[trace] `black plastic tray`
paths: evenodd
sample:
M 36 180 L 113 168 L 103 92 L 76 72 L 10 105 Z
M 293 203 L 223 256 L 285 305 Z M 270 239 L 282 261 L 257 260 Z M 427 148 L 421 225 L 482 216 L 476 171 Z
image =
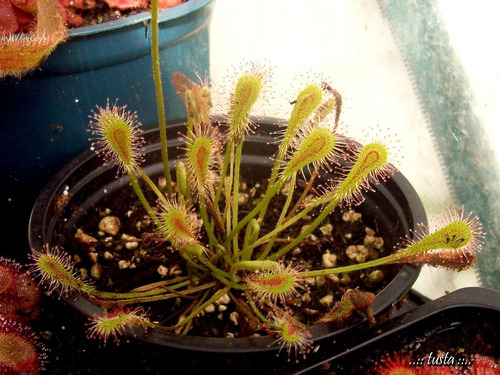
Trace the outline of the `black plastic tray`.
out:
M 378 358 L 385 354 L 391 354 L 396 351 L 419 353 L 416 357 L 423 356 L 440 351 L 447 352 L 451 346 L 461 348 L 465 354 L 478 354 L 491 356 L 496 358 L 500 358 L 500 293 L 491 289 L 476 287 L 460 289 L 435 300 L 431 300 L 411 310 L 393 317 L 381 324 L 355 336 L 349 343 L 343 343 L 348 348 L 341 352 L 333 350 L 328 357 L 328 350 L 324 350 L 325 355 L 318 356 L 308 364 L 304 364 L 295 374 L 322 374 L 330 372 L 340 374 L 356 374 L 367 373 Z M 325 345 L 334 347 L 335 343 L 331 342 Z M 478 346 L 478 337 L 482 338 Z

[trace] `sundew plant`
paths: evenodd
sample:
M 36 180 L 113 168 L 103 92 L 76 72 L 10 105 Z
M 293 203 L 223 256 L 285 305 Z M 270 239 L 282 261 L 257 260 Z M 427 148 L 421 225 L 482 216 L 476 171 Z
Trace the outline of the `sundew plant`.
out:
M 155 236 L 181 255 L 188 276 L 178 277 L 121 293 L 102 291 L 80 279 L 69 256 L 59 249 L 34 249 L 32 256 L 37 271 L 51 287 L 80 292 L 105 309 L 104 315 L 93 318 L 89 336 L 115 337 L 132 325 L 188 334 L 193 321 L 209 306 L 226 297 L 238 304 L 267 333 L 276 336 L 276 342 L 291 351 L 305 354 L 311 347 L 307 324 L 299 320 L 290 307 L 307 290 L 309 279 L 350 272 L 386 264 L 403 263 L 429 264 L 459 270 L 474 264 L 476 252 L 480 249 L 483 235 L 479 219 L 461 209 L 452 209 L 443 215 L 436 230 L 432 232 L 425 228 L 409 237 L 391 254 L 377 259 L 342 267 L 308 268 L 293 260 L 292 252 L 320 226 L 336 207 L 362 204 L 363 192 L 391 177 L 394 168 L 389 162 L 391 156 L 388 147 L 382 142 L 346 145 L 337 131 L 342 97 L 326 83 L 311 83 L 297 93 L 286 126 L 278 137 L 279 145 L 267 178 L 267 185 L 261 199 L 247 212 L 240 212 L 238 203 L 241 181 L 242 150 L 247 137 L 258 125 L 252 122 L 250 113 L 265 84 L 265 74 L 257 67 L 240 75 L 232 88 L 225 127 L 212 120 L 211 96 L 208 84 L 193 82 L 178 71 L 171 78 L 188 111 L 182 158 L 176 161 L 172 180 L 168 157 L 162 94 L 158 65 L 153 64 L 157 86 L 161 143 L 166 185 L 160 187 L 141 167 L 144 159 L 140 125 L 136 114 L 110 103 L 93 114 L 90 126 L 95 150 L 105 162 L 119 165 L 120 174 L 127 175 L 131 185 L 156 228 Z M 375 295 L 357 290 L 350 290 L 325 313 L 311 324 L 342 322 L 357 309 L 369 313 Z M 194 295 L 195 299 L 173 324 L 167 325 L 149 320 L 145 312 L 135 306 L 176 298 L 193 300 Z M 290 190 L 272 230 L 262 230 L 270 205 L 286 185 Z M 317 190 L 317 177 L 324 170 L 335 170 L 337 179 Z M 306 223 L 306 228 L 295 237 L 284 241 L 288 228 Z M 304 189 L 297 196 L 292 193 L 300 179 L 305 180 Z M 156 199 L 148 201 L 143 185 L 154 193 Z M 348 156 L 342 151 L 346 146 L 351 148 Z M 312 200 L 305 198 L 313 192 L 317 192 Z

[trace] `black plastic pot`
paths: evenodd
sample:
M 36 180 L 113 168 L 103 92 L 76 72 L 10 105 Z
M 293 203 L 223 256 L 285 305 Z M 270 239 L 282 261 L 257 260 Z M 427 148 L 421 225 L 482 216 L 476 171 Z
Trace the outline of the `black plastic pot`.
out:
M 33 208 L 29 229 L 29 240 L 32 248 L 39 249 L 45 244 L 60 246 L 65 243 L 65 236 L 73 232 L 78 222 L 84 215 L 86 210 L 105 196 L 113 193 L 129 182 L 126 177 L 116 180 L 116 167 L 103 167 L 101 161 L 89 150 L 75 159 L 57 174 L 43 190 Z M 374 192 L 367 193 L 365 203 L 357 209 L 367 216 L 374 216 L 369 213 L 376 213 L 378 230 L 386 234 L 385 244 L 389 248 L 397 244 L 398 240 L 417 228 L 417 223 L 426 223 L 426 216 L 420 200 L 408 181 L 398 172 L 384 184 L 374 186 Z M 273 344 L 274 338 L 269 336 L 261 337 L 224 339 L 184 336 L 153 330 L 147 333 L 138 330 L 132 333 L 139 339 L 166 346 L 208 352 L 244 353 L 276 350 L 277 346 Z M 243 150 L 242 176 L 254 175 L 268 177 L 273 163 L 270 158 L 276 150 L 277 146 L 270 134 L 277 129 L 276 120 L 260 120 L 256 133 L 248 137 Z M 396 276 L 377 296 L 374 306 L 374 313 L 378 315 L 384 313 L 407 293 L 419 274 L 419 267 L 404 265 Z M 162 169 L 157 132 L 144 132 L 147 142 L 145 172 L 151 175 L 160 174 Z M 75 308 L 88 317 L 101 310 L 78 293 L 63 298 Z M 172 124 L 168 128 L 170 158 L 175 157 L 182 142 L 178 139 L 178 131 L 184 131 L 184 124 Z M 338 330 L 326 325 L 319 325 L 310 328 L 314 340 L 320 340 L 340 333 L 350 328 Z M 62 209 L 57 199 L 68 192 L 68 201 Z M 360 317 L 355 324 L 360 324 L 364 321 Z
M 9 219 L 4 223 L 3 236 L 7 237 L 8 256 L 16 256 L 21 246 L 27 246 L 25 231 L 31 209 L 42 188 L 55 173 L 89 146 L 87 129 L 90 115 L 96 105 L 105 106 L 108 99 L 137 112 L 145 126 L 152 125 L 158 121 L 151 55 L 150 12 L 145 12 L 117 20 L 70 30 L 67 41 L 58 46 L 37 70 L 19 79 L 7 78 L 0 80 L 0 125 L 4 135 L 0 141 L 0 169 L 2 173 L 2 183 L 0 187 L 0 210 L 7 213 Z M 186 116 L 183 103 L 169 79 L 172 73 L 181 70 L 195 81 L 198 73 L 204 78 L 209 78 L 209 26 L 215 6 L 215 0 L 190 0 L 182 4 L 159 13 L 159 45 L 165 102 L 167 107 L 166 114 L 168 120 L 179 120 Z
M 405 313 L 396 316 L 375 327 L 359 332 L 340 345 L 330 342 L 329 350 L 324 351 L 323 356 L 316 356 L 315 360 L 302 366 L 299 372 L 294 370 L 293 374 L 323 374 L 329 371 L 341 374 L 367 374 L 382 355 L 400 351 L 406 354 L 412 352 L 414 361 L 427 361 L 431 351 L 435 356 L 438 351 L 449 352 L 451 356 L 457 355 L 452 351 L 457 348 L 464 354 L 477 354 L 500 358 L 500 292 L 486 288 L 470 287 L 458 290 L 435 300 L 429 301 Z M 456 364 L 459 357 L 454 357 Z

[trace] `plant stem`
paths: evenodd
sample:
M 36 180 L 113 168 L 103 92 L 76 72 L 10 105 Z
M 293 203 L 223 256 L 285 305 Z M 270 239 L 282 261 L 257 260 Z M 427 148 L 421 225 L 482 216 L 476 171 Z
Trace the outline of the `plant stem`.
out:
M 216 191 L 214 202 L 214 206 L 217 207 L 221 196 L 224 185 L 225 178 L 227 174 L 227 170 L 230 158 L 231 146 L 231 141 L 229 140 L 227 145 L 226 146 L 226 151 L 225 155 L 221 169 L 221 175 L 217 190 Z
M 231 289 L 228 285 L 222 289 L 218 290 L 213 296 L 202 304 L 198 306 L 185 318 L 179 322 L 175 325 L 170 327 L 166 327 L 158 326 L 158 328 L 168 331 L 172 331 L 187 324 L 190 321 L 204 309 L 209 305 L 214 302 L 221 297 Z
M 269 270 L 278 267 L 279 265 L 276 261 L 262 260 L 250 260 L 248 261 L 240 261 L 236 263 L 231 267 L 230 274 L 231 279 L 234 282 L 239 282 L 236 279 L 236 272 L 243 269 L 250 270 Z
M 158 0 L 152 0 L 151 5 L 152 52 L 153 72 L 158 111 L 158 115 L 160 135 L 162 159 L 163 163 L 165 179 L 166 179 L 167 194 L 172 197 L 172 187 L 168 157 L 166 126 L 164 101 L 161 77 L 159 50 L 158 9 Z
M 241 158 L 243 143 L 243 136 L 237 143 L 234 163 L 233 186 L 233 202 L 232 225 L 233 228 L 237 226 L 238 222 L 238 212 L 239 190 L 239 180 L 240 170 Z M 239 252 L 238 239 L 237 235 L 233 240 L 233 253 L 236 257 Z
M 268 190 L 260 203 L 248 214 L 240 221 L 239 221 L 237 226 L 229 233 L 224 242 L 222 246 L 226 247 L 234 237 L 236 235 L 240 232 L 247 223 L 265 207 L 268 205 L 271 199 L 278 191 L 282 185 L 282 183 L 276 183 L 272 188 Z
M 213 231 L 213 227 L 211 225 L 207 214 L 204 196 L 200 193 L 199 196 L 199 205 L 200 213 L 205 229 L 206 232 L 209 238 L 209 244 L 212 249 L 216 246 L 218 245 L 218 241 Z
M 140 187 L 137 179 L 133 170 L 129 170 L 128 173 L 130 183 L 134 191 L 150 217 L 156 225 L 157 227 L 161 227 L 160 223 L 157 217 L 154 213 L 149 203 L 145 197 Z
M 373 260 L 367 262 L 340 267 L 319 270 L 299 272 L 302 277 L 312 277 L 323 276 L 331 274 L 346 273 L 388 264 L 392 262 L 400 259 L 405 257 L 401 254 L 405 250 L 399 251 L 384 257 Z
M 296 177 L 297 173 L 294 173 L 291 179 L 290 183 L 290 187 L 286 201 L 279 218 L 276 227 L 280 226 L 283 222 L 285 220 L 285 216 L 291 203 L 293 196 L 296 181 Z M 260 258 L 265 258 L 270 251 L 279 233 L 276 233 L 269 241 L 266 246 L 263 252 L 261 253 Z
M 251 308 L 254 314 L 259 318 L 262 323 L 269 328 L 274 329 L 278 329 L 278 327 L 265 317 L 256 305 L 254 300 L 250 293 L 247 296 L 248 301 Z
M 191 308 L 194 310 L 197 309 L 206 299 L 210 292 L 210 290 L 206 290 L 202 297 L 200 298 L 199 298 L 195 305 Z M 191 320 L 187 321 L 183 328 L 182 333 L 184 335 L 186 335 L 189 331 L 192 325 L 193 319 L 189 319 Z
M 190 280 L 185 280 L 167 288 L 168 287 L 162 287 L 140 292 L 127 292 L 123 293 L 107 292 L 95 289 L 91 289 L 85 292 L 96 299 L 97 299 L 102 303 L 114 303 L 125 304 L 138 303 L 147 301 L 151 298 L 154 298 L 151 300 L 159 300 L 172 298 L 168 296 L 175 290 L 192 284 Z M 191 293 L 191 289 L 188 289 L 183 292 L 178 293 L 174 293 L 176 297 L 181 294 L 187 294 Z
M 246 228 L 244 239 L 243 248 L 241 258 L 243 260 L 250 260 L 252 256 L 252 251 L 253 247 L 249 246 L 255 242 L 260 230 L 260 225 L 258 219 L 252 219 L 249 223 Z
M 303 210 L 296 215 L 279 226 L 278 226 L 273 230 L 257 240 L 252 244 L 248 244 L 249 250 L 262 245 L 267 242 L 274 236 L 275 236 L 285 229 L 294 224 L 301 219 L 315 207 L 308 206 Z M 263 259 L 262 253 L 257 259 Z
M 118 303 L 121 305 L 127 305 L 141 303 L 146 303 L 160 301 L 175 298 L 181 296 L 186 296 L 190 294 L 198 293 L 199 291 L 207 289 L 212 287 L 215 285 L 215 281 L 210 283 L 202 284 L 199 286 L 184 290 L 182 293 L 171 293 L 139 298 L 122 299 L 114 303 Z M 105 300 L 100 302 L 105 304 L 111 301 Z
M 310 177 L 307 185 L 302 194 L 288 215 L 285 219 L 285 222 L 289 220 L 294 214 L 303 202 L 311 188 L 314 181 L 318 174 L 319 167 L 319 163 L 314 170 Z
M 281 249 L 276 253 L 268 257 L 268 259 L 275 259 L 282 256 L 295 247 L 305 238 L 311 234 L 316 228 L 335 208 L 339 202 L 339 199 L 335 199 L 330 202 L 315 220 L 308 226 L 306 230 L 299 234 L 292 242 Z
M 274 165 L 271 174 L 266 192 L 266 195 L 271 189 L 271 187 L 275 184 L 279 169 L 284 159 L 286 150 L 286 146 L 285 148 L 280 147 L 278 151 L 278 154 Z M 261 208 L 263 209 L 259 212 L 259 220 L 263 220 L 267 210 L 267 206 L 265 206 Z
M 164 195 L 159 189 L 145 172 L 141 169 L 140 172 L 141 177 L 155 193 L 160 200 L 162 200 L 163 203 L 166 204 L 168 203 Z

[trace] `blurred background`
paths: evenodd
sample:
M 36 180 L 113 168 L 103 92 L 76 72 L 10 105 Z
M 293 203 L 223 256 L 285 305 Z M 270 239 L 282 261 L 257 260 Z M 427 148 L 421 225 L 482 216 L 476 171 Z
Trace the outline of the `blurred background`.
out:
M 342 131 L 349 136 L 362 140 L 376 132 L 388 135 L 400 151 L 394 162 L 418 192 L 430 217 L 453 205 L 471 210 L 480 217 L 487 235 L 485 245 L 474 268 L 460 273 L 424 268 L 413 289 L 432 299 L 461 287 L 480 285 L 499 290 L 499 215 L 500 77 L 500 58 L 497 54 L 496 39 L 499 32 L 497 2 L 485 0 L 470 1 L 458 0 L 395 1 L 387 0 L 316 0 L 310 1 L 260 0 L 246 1 L 218 0 L 210 28 L 210 51 L 211 77 L 215 87 L 226 84 L 237 71 L 259 64 L 267 68 L 273 87 L 255 110 L 254 115 L 287 118 L 291 110 L 290 103 L 300 88 L 299 76 L 316 82 L 320 76 L 343 95 L 343 107 L 341 117 Z M 214 106 L 223 113 L 226 108 L 227 98 L 214 91 Z

